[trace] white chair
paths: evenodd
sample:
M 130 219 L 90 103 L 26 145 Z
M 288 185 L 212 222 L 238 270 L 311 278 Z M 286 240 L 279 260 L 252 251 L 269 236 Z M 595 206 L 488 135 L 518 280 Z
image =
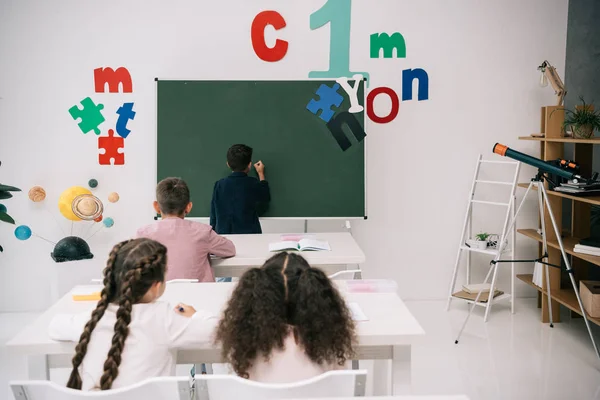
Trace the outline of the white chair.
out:
M 232 400 L 241 398 L 248 400 L 293 399 L 325 398 L 334 397 L 361 397 L 365 395 L 367 370 L 340 370 L 338 371 L 331 371 L 310 379 L 293 383 L 283 384 L 266 384 L 248 380 L 232 375 L 197 375 L 194 391 L 196 400 Z
M 357 269 L 353 270 L 347 270 L 339 271 L 335 273 L 328 276 L 331 279 L 335 279 L 341 276 L 346 275 L 352 274 L 352 275 L 351 279 L 355 279 L 356 276 L 362 272 L 360 269 Z M 361 276 L 359 275 L 358 275 L 359 277 Z
M 186 283 L 197 283 L 200 281 L 197 279 L 173 279 L 166 282 L 167 284 Z
M 92 399 L 113 400 L 190 400 L 190 385 L 188 377 L 158 377 L 149 379 L 128 387 L 105 391 L 84 391 L 69 389 L 61 385 L 48 381 L 15 381 L 10 383 L 15 399 L 16 400 L 88 400 Z
M 289 384 L 265 384 L 247 380 L 231 375 L 197 375 L 193 391 L 190 387 L 189 377 L 164 377 L 152 378 L 131 386 L 107 391 L 92 391 L 88 392 L 70 389 L 49 381 L 15 381 L 9 382 L 16 400 L 90 400 L 94 399 L 115 400 L 233 400 L 241 397 L 245 400 L 294 399 L 333 397 L 353 397 L 364 396 L 366 384 L 366 370 L 343 370 L 339 371 L 331 371 L 311 379 Z

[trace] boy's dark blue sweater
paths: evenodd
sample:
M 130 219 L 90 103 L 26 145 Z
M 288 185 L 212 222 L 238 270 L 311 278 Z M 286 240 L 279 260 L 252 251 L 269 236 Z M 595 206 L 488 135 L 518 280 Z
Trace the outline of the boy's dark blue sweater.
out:
M 210 224 L 217 234 L 262 234 L 259 217 L 265 210 L 270 200 L 270 189 L 267 181 L 260 181 L 256 178 L 250 177 L 245 172 L 233 172 L 231 175 L 216 182 L 214 188 L 211 205 Z

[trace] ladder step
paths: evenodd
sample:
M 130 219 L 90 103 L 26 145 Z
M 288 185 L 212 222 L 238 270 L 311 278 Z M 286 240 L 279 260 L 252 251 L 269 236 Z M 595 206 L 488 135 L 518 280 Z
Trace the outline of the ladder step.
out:
M 499 301 L 507 300 L 511 299 L 511 294 L 507 293 L 504 293 L 493 298 L 493 303 L 495 303 Z M 465 299 L 460 297 L 457 297 L 453 295 L 453 298 L 458 300 L 462 300 L 470 304 L 474 304 L 474 300 Z M 475 305 L 480 306 L 487 307 L 487 301 L 485 302 L 480 301 L 476 303 L 475 304 Z
M 510 204 L 511 203 L 506 203 L 494 202 L 479 200 L 471 200 L 472 203 L 485 204 L 489 205 L 504 206 L 509 206 Z
M 476 180 L 476 183 L 480 183 L 491 184 L 504 185 L 511 186 L 514 184 L 511 182 L 491 181 L 483 180 Z
M 510 164 L 514 165 L 518 164 L 518 161 L 504 161 L 486 160 L 480 160 L 480 163 L 499 164 Z
M 480 249 L 475 248 L 466 246 L 460 246 L 461 250 L 476 252 L 486 254 L 495 256 L 498 255 L 498 250 L 494 250 Z

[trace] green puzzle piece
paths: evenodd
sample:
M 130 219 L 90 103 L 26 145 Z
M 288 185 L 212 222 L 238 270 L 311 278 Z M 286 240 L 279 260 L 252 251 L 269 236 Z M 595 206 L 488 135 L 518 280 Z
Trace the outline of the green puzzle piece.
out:
M 98 126 L 105 121 L 101 111 L 104 107 L 103 103 L 96 105 L 91 98 L 87 97 L 81 101 L 82 109 L 75 105 L 68 110 L 74 120 L 81 119 L 78 125 L 83 133 L 85 134 L 92 130 L 97 134 L 98 136 L 101 132 Z

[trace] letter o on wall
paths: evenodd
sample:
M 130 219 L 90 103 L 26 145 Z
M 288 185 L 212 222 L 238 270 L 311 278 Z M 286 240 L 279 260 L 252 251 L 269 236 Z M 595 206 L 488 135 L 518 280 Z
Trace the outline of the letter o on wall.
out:
M 259 13 L 253 20 L 251 28 L 251 39 L 253 48 L 256 54 L 261 60 L 269 62 L 275 62 L 281 60 L 286 55 L 288 47 L 288 42 L 283 40 L 277 39 L 274 47 L 271 48 L 266 45 L 264 36 L 264 32 L 267 25 L 272 25 L 276 31 L 286 27 L 285 19 L 278 12 L 269 10 Z
M 366 107 L 368 116 L 373 122 L 383 124 L 388 123 L 392 121 L 397 117 L 399 110 L 399 99 L 395 91 L 388 87 L 378 87 L 369 92 L 367 98 L 367 102 Z M 390 112 L 387 116 L 381 117 L 375 114 L 374 107 L 374 99 L 380 94 L 385 94 L 389 96 L 392 104 Z

